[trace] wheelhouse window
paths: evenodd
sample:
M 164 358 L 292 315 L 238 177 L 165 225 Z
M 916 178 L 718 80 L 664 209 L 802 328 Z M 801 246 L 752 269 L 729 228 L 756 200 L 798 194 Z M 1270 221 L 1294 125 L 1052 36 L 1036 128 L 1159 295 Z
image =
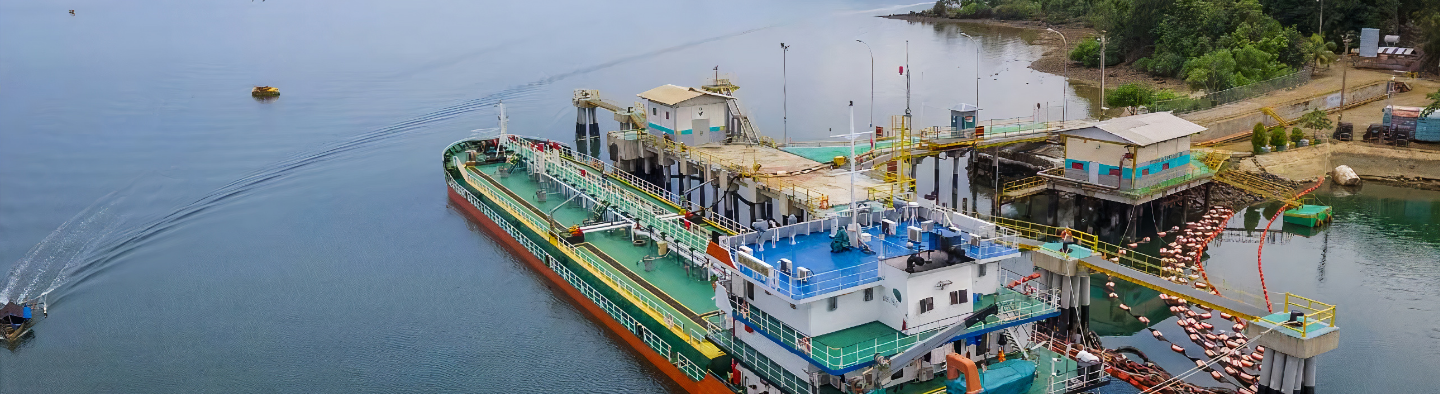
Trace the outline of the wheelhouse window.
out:
M 955 305 L 962 304 L 968 302 L 968 290 L 957 290 L 949 293 L 950 299 L 950 304 Z

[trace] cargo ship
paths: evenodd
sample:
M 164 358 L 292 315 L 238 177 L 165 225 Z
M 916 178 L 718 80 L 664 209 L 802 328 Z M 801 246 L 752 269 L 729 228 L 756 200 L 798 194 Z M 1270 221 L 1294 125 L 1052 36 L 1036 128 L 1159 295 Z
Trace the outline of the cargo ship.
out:
M 1068 393 L 1105 384 L 1104 365 L 1080 350 L 1060 357 L 1051 349 L 1072 350 L 1057 341 L 1036 341 L 1061 313 L 1060 289 L 1045 287 L 1021 252 L 1022 241 L 1011 229 L 925 201 L 883 198 L 805 205 L 747 202 L 748 215 L 733 212 L 742 204 L 691 201 L 689 191 L 732 174 L 717 165 L 714 177 L 688 190 L 641 171 L 631 172 L 560 141 L 510 134 L 502 104 L 498 135 L 465 139 L 448 145 L 442 155 L 449 197 L 453 204 L 584 311 L 689 393 Z M 752 142 L 725 127 L 745 123 L 730 95 L 667 85 L 668 94 L 628 109 L 622 119 L 648 126 L 647 114 L 683 110 L 687 100 L 701 98 L 720 109 L 721 126 L 710 128 L 716 140 Z M 609 134 L 612 140 L 699 138 L 656 125 Z M 577 141 L 594 128 L 577 126 Z M 706 127 L 691 113 L 692 130 Z M 596 118 L 581 107 L 581 121 Z M 1066 316 L 1079 316 L 1077 302 Z M 835 176 L 844 169 L 821 168 Z

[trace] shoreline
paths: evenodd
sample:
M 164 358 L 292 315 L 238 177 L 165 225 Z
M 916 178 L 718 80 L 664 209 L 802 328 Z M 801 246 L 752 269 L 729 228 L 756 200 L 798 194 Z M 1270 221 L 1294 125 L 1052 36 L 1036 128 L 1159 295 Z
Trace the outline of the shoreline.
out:
M 1088 68 L 1068 59 L 1068 55 L 1083 39 L 1099 36 L 1094 30 L 1079 23 L 1052 25 L 1037 21 L 1028 20 L 972 19 L 944 18 L 917 14 L 892 14 L 879 17 L 918 23 L 949 23 L 1008 27 L 1043 32 L 1050 28 L 1065 34 L 1065 40 L 1054 34 L 1041 34 L 1029 43 L 1045 48 L 1041 57 L 1031 62 L 1028 67 L 1034 70 L 1060 76 L 1064 76 L 1071 80 L 1098 88 L 1100 84 L 1101 73 L 1099 68 Z M 1124 83 L 1139 82 L 1158 89 L 1167 89 L 1186 95 L 1193 93 L 1182 80 L 1176 78 L 1156 77 L 1130 67 L 1131 59 L 1105 69 L 1106 86 L 1112 89 Z

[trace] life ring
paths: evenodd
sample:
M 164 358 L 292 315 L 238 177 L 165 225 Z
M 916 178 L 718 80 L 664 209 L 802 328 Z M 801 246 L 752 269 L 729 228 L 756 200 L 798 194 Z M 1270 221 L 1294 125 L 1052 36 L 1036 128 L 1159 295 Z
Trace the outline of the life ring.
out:
M 830 204 L 828 200 L 828 196 L 821 196 L 819 204 L 820 209 L 828 209 L 830 208 Z

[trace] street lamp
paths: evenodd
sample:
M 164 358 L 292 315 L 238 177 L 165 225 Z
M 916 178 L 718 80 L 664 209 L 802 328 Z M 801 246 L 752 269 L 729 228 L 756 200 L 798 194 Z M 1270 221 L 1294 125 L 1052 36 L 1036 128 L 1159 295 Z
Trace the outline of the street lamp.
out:
M 782 121 L 783 139 L 782 143 L 788 143 L 788 93 L 787 58 L 789 46 L 783 43 L 779 43 L 782 49 Z
M 1101 75 L 1100 104 L 1102 109 L 1101 118 L 1103 119 L 1104 115 L 1104 111 L 1109 109 L 1105 101 L 1105 79 L 1106 47 L 1107 41 L 1105 35 L 1107 31 L 1101 30 L 1100 42 L 1102 46 L 1100 55 L 1101 57 L 1100 65 L 1101 71 Z
M 867 50 L 870 54 L 870 86 L 871 90 L 870 97 L 870 121 L 869 119 L 870 126 L 869 130 L 874 130 L 873 116 L 874 114 L 873 107 L 874 109 L 874 70 L 873 51 L 869 45 L 863 41 L 857 39 L 856 41 L 863 44 L 867 47 Z
M 976 58 L 975 56 L 976 64 L 976 87 L 975 85 L 976 92 L 975 94 L 976 118 L 977 125 L 979 121 L 980 99 L 980 54 L 981 44 L 979 40 L 974 37 L 960 31 L 959 34 L 972 40 L 976 46 Z
M 1065 82 L 1061 84 L 1062 88 L 1062 114 L 1061 123 L 1065 122 L 1066 114 L 1068 111 L 1068 100 L 1066 96 L 1068 95 L 1068 61 L 1063 61 L 1064 67 L 1064 74 Z M 1064 35 L 1064 34 L 1052 28 L 1047 28 L 1048 31 L 1053 32 L 1060 36 L 1064 43 L 1063 48 L 1068 48 L 1068 40 Z

